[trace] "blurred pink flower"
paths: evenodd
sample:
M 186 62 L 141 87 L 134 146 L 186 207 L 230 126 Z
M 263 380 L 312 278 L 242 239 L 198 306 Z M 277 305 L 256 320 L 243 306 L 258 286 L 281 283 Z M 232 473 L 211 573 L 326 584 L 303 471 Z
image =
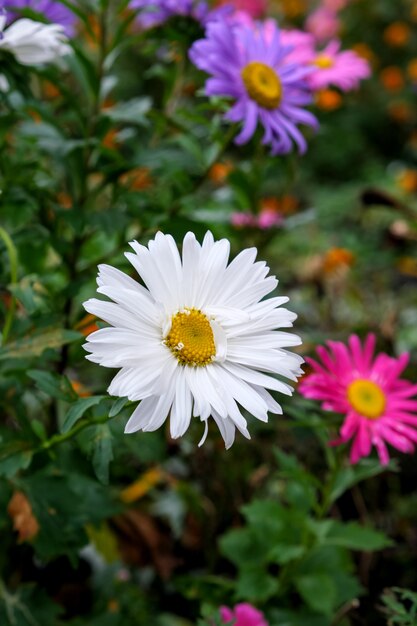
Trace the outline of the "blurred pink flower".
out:
M 333 40 L 321 51 L 314 56 L 310 63 L 317 69 L 308 78 L 310 85 L 313 90 L 323 89 L 331 85 L 339 88 L 344 91 L 349 91 L 358 87 L 361 80 L 368 78 L 371 74 L 371 68 L 369 63 L 352 50 L 340 51 L 341 42 L 337 40 Z
M 267 4 L 266 0 L 221 0 L 216 3 L 216 5 L 220 6 L 225 4 L 230 5 L 238 12 L 246 13 L 251 17 L 255 19 L 262 17 L 266 13 Z
M 244 212 L 234 212 L 231 216 L 231 224 L 236 228 L 243 228 L 248 227 L 257 228 L 263 230 L 267 230 L 273 227 L 282 226 L 284 219 L 281 213 L 273 209 L 265 208 L 258 215 L 254 215 Z
M 306 30 L 312 34 L 319 43 L 324 42 L 338 35 L 340 31 L 341 23 L 336 12 L 332 11 L 325 7 L 323 5 L 311 13 L 306 22 Z
M 268 626 L 268 623 L 265 619 L 264 614 L 248 603 L 240 603 L 235 606 L 233 610 L 227 607 L 220 607 L 221 620 L 226 624 L 233 623 L 233 626 Z
M 281 226 L 284 221 L 282 214 L 277 211 L 273 209 L 266 208 L 262 210 L 257 219 L 257 225 L 260 229 L 265 230 L 269 229 L 272 227 Z
M 311 66 L 311 72 L 306 78 L 310 87 L 314 92 L 331 86 L 337 87 L 344 91 L 349 91 L 358 87 L 361 80 L 368 78 L 371 74 L 371 68 L 369 63 L 354 51 L 350 50 L 340 51 L 341 44 L 339 40 L 331 40 L 321 51 L 317 51 L 314 39 L 311 34 L 296 30 L 283 30 L 281 34 L 281 41 L 284 46 L 293 46 L 293 50 L 288 54 L 287 59 L 295 63 Z
M 310 64 L 316 54 L 315 49 L 315 40 L 312 34 L 307 32 L 295 29 L 286 30 L 282 29 L 280 34 L 282 46 L 291 47 L 292 49 L 287 56 L 288 61 L 305 65 Z
M 255 225 L 255 219 L 253 215 L 243 212 L 234 212 L 231 216 L 231 223 L 234 227 L 239 228 L 247 227 Z
M 321 362 L 309 358 L 305 359 L 314 372 L 305 377 L 300 384 L 299 391 L 305 397 L 321 401 L 323 409 L 345 414 L 345 419 L 340 430 L 340 437 L 331 445 L 339 445 L 353 439 L 350 455 L 350 463 L 356 463 L 371 453 L 372 446 L 376 447 L 381 464 L 385 465 L 390 461 L 386 442 L 403 453 L 413 453 L 417 439 L 417 400 L 410 399 L 417 394 L 417 386 L 399 377 L 408 364 L 409 356 L 406 352 L 397 358 L 391 357 L 383 353 L 374 356 L 375 344 L 376 340 L 374 334 L 368 334 L 363 346 L 356 335 L 350 336 L 347 346 L 341 342 L 327 341 L 328 349 L 322 346 L 316 349 Z

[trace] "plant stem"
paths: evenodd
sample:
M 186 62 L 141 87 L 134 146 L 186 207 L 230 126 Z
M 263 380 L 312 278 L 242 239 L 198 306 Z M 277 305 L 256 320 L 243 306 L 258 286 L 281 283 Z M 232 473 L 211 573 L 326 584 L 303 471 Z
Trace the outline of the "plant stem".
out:
M 6 231 L 0 226 L 0 237 L 4 243 L 8 254 L 10 265 L 10 282 L 12 286 L 17 285 L 18 265 L 18 256 L 16 248 L 12 240 Z M 2 346 L 6 343 L 13 321 L 16 308 L 16 298 L 12 292 L 10 304 L 5 317 L 5 321 L 2 333 Z

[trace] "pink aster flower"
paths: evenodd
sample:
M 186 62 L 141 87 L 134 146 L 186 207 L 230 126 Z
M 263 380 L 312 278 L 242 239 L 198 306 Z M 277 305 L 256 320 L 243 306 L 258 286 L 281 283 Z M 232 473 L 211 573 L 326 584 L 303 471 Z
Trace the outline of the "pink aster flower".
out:
M 321 401 L 323 409 L 345 414 L 345 419 L 340 431 L 340 438 L 331 444 L 338 445 L 353 439 L 350 455 L 350 463 L 357 463 L 360 458 L 369 456 L 373 445 L 377 450 L 381 464 L 386 465 L 389 461 L 387 443 L 403 453 L 413 453 L 417 439 L 417 400 L 410 399 L 417 394 L 417 386 L 399 377 L 408 364 L 409 356 L 406 352 L 396 359 L 383 353 L 374 356 L 376 337 L 369 333 L 363 345 L 355 334 L 351 336 L 347 345 L 340 342 L 327 341 L 328 350 L 322 346 L 316 349 L 321 363 L 313 359 L 305 359 L 313 369 L 313 373 L 305 377 L 300 384 L 299 391 L 305 397 Z
M 232 609 L 225 607 L 220 608 L 221 619 L 225 624 L 229 624 L 233 623 L 233 626 L 269 626 L 263 614 L 249 603 L 239 603 Z
M 315 40 L 312 34 L 307 32 L 295 29 L 281 29 L 281 44 L 289 48 L 289 53 L 287 57 L 288 61 L 303 65 L 309 65 L 315 56 Z
M 289 49 L 281 45 L 280 32 L 276 23 L 268 24 L 268 32 L 265 31 L 264 24 L 259 23 L 252 27 L 217 21 L 209 24 L 206 31 L 206 38 L 195 42 L 190 50 L 190 59 L 200 69 L 212 75 L 207 81 L 205 88 L 207 96 L 227 96 L 234 100 L 234 104 L 225 116 L 230 122 L 243 122 L 243 128 L 235 140 L 238 145 L 247 143 L 254 134 L 259 122 L 265 130 L 262 143 L 272 145 L 272 155 L 290 153 L 294 142 L 298 147 L 300 153 L 304 153 L 308 145 L 298 127 L 299 123 L 317 128 L 317 121 L 311 112 L 305 110 L 305 106 L 311 103 L 312 95 L 305 78 L 312 70 L 287 61 Z
M 312 34 L 319 43 L 324 42 L 338 35 L 341 27 L 341 22 L 336 12 L 335 12 L 323 6 L 321 6 L 310 14 L 306 22 L 306 30 Z
M 267 8 L 267 4 L 266 0 L 219 0 L 215 5 L 221 6 L 227 4 L 232 6 L 236 11 L 248 14 L 250 16 L 255 19 L 262 17 L 265 13 Z
M 344 91 L 349 91 L 358 87 L 361 80 L 368 78 L 371 74 L 371 69 L 369 63 L 355 52 L 351 50 L 340 51 L 341 42 L 337 40 L 333 40 L 327 44 L 325 48 L 314 56 L 310 62 L 317 69 L 307 78 L 313 91 L 325 88 L 331 85 L 339 88 Z

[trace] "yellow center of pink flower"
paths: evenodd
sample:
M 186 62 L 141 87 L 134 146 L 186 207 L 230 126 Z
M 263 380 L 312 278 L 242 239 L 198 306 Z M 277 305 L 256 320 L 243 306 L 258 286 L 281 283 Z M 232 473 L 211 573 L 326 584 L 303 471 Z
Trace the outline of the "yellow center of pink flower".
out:
M 333 67 L 334 63 L 333 59 L 329 56 L 324 54 L 320 54 L 322 55 L 319 55 L 314 59 L 313 64 L 320 68 L 321 69 L 329 69 Z
M 356 412 L 369 419 L 378 419 L 383 413 L 386 406 L 386 397 L 380 386 L 369 380 L 363 379 L 357 379 L 348 386 L 347 395 L 349 402 Z
M 254 61 L 246 65 L 242 70 L 241 75 L 247 92 L 251 99 L 261 106 L 267 109 L 274 109 L 278 107 L 282 98 L 282 84 L 280 79 L 274 70 L 269 66 L 263 63 Z
M 171 324 L 171 328 L 164 342 L 167 347 L 169 347 L 177 359 L 182 365 L 199 366 L 204 366 L 212 362 L 216 354 L 216 350 L 213 331 L 208 318 L 199 310 L 192 308 L 178 312 L 172 317 Z

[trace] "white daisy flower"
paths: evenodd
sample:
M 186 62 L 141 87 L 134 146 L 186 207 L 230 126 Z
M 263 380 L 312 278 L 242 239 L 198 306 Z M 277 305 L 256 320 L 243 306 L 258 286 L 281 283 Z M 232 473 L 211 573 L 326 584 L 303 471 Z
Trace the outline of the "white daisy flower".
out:
M 256 262 L 257 248 L 245 249 L 229 264 L 230 243 L 225 239 L 215 242 L 211 233 L 207 233 L 201 246 L 192 232 L 183 238 L 182 259 L 172 236 L 159 233 L 146 247 L 134 241 L 130 244 L 134 251 L 125 254 L 143 281 L 143 286 L 122 272 L 108 265 L 99 265 L 98 292 L 114 302 L 91 299 L 84 304 L 85 309 L 112 325 L 92 333 L 84 346 L 89 353 L 87 359 L 106 367 L 121 369 L 111 383 L 108 392 L 115 396 L 126 396 L 133 401 L 141 401 L 127 423 L 125 432 L 153 431 L 159 428 L 170 413 L 170 431 L 173 438 L 181 437 L 188 429 L 192 417 L 198 417 L 206 426 L 200 445 L 205 441 L 209 416 L 216 421 L 228 449 L 233 444 L 236 427 L 245 437 L 250 438 L 242 408 L 265 423 L 269 412 L 282 414 L 281 408 L 266 388 L 292 395 L 293 388 L 275 377 L 275 374 L 296 381 L 303 358 L 284 349 L 301 343 L 299 336 L 276 329 L 291 327 L 296 315 L 280 306 L 288 301 L 287 297 L 263 298 L 277 287 L 278 282 L 264 262 Z
M 0 50 L 2 49 L 12 53 L 21 64 L 30 66 L 54 61 L 59 57 L 65 56 L 71 52 L 66 35 L 62 26 L 57 24 L 46 24 L 29 19 L 23 18 L 16 21 L 9 26 L 4 30 L 6 23 L 6 15 L 4 13 L 0 15 Z

